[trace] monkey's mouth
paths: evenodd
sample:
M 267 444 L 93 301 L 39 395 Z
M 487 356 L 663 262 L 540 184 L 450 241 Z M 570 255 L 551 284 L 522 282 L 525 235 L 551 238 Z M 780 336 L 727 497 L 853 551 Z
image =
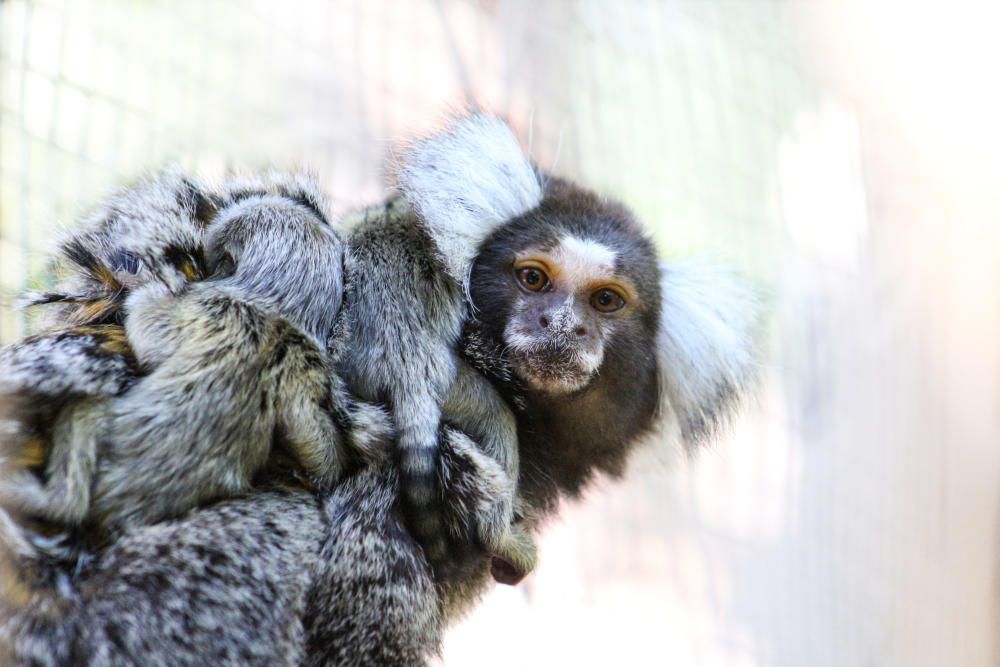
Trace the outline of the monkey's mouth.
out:
M 548 345 L 536 345 L 526 349 L 512 346 L 509 350 L 511 365 L 516 375 L 533 390 L 554 394 L 568 394 L 584 388 L 592 379 L 596 371 L 596 365 L 590 363 L 588 358 L 575 349 L 562 346 Z

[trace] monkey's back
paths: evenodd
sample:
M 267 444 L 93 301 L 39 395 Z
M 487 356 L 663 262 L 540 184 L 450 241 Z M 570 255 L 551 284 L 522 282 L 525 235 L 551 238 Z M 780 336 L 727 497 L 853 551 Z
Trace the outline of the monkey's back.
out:
M 114 524 L 136 522 L 143 523 L 174 515 L 210 499 L 238 494 L 247 488 L 254 473 L 266 462 L 274 435 L 277 406 L 283 383 L 302 377 L 301 368 L 322 369 L 322 354 L 308 338 L 286 321 L 208 283 L 196 285 L 172 304 L 172 326 L 166 329 L 164 344 L 176 350 L 114 403 L 112 423 L 102 446 L 92 514 L 101 522 Z
M 383 205 L 367 209 L 361 214 L 348 234 L 347 285 L 345 305 L 352 343 L 346 347 L 341 364 L 354 391 L 367 400 L 385 400 L 385 393 L 393 391 L 424 392 L 420 388 L 406 385 L 413 382 L 430 383 L 435 394 L 443 395 L 450 382 L 449 356 L 458 337 L 464 312 L 463 297 L 457 284 L 449 278 L 437 260 L 430 240 L 415 218 L 415 214 L 397 198 Z

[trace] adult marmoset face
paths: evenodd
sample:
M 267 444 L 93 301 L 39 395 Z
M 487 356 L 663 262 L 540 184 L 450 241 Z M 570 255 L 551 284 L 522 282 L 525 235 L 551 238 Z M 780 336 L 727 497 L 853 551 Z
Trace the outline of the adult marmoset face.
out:
M 581 391 L 601 375 L 637 372 L 631 379 L 641 382 L 651 374 L 660 306 L 660 276 L 653 245 L 626 210 L 566 181 L 550 179 L 540 206 L 502 225 L 482 244 L 472 270 L 470 288 L 475 315 L 489 336 L 503 347 L 511 369 L 528 390 L 556 397 Z

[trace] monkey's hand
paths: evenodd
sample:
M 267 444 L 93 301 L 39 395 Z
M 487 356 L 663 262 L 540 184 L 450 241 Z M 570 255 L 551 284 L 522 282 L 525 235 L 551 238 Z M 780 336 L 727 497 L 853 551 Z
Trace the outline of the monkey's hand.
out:
M 443 476 L 442 480 L 443 492 L 451 501 L 448 506 L 448 525 L 450 538 L 457 544 L 453 550 L 461 554 L 461 542 L 472 542 L 486 553 L 499 559 L 494 563 L 495 577 L 500 583 L 515 584 L 534 568 L 536 553 L 534 542 L 525 528 L 514 523 L 514 480 L 495 459 L 485 454 L 466 437 L 458 437 L 453 429 L 445 429 L 447 447 L 442 449 L 442 455 L 452 460 L 442 465 Z
M 537 545 L 532 535 L 521 525 L 514 523 L 503 537 L 498 548 L 493 551 L 491 562 L 491 574 L 498 583 L 509 585 L 515 585 L 521 582 L 527 574 L 534 570 L 537 563 Z
M 380 465 L 387 461 L 391 450 L 391 443 L 396 431 L 389 411 L 379 405 L 356 400 L 352 400 L 347 410 L 349 423 L 348 444 L 354 454 L 358 456 L 363 464 Z
M 165 283 L 157 281 L 151 282 L 135 290 L 127 297 L 125 308 L 127 315 L 125 327 L 129 342 L 139 362 L 145 367 L 155 367 L 171 356 L 190 334 L 190 330 L 185 330 L 184 303 L 178 300 Z
M 288 401 L 284 407 L 285 444 L 297 461 L 322 489 L 330 489 L 340 477 L 344 469 L 343 435 L 339 431 L 327 412 L 319 404 Z

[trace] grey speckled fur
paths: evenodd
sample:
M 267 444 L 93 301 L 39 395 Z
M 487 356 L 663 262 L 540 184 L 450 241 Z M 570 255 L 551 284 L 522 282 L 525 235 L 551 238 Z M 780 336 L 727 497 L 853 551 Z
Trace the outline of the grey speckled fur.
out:
M 251 497 L 223 502 L 196 512 L 180 521 L 145 527 L 125 536 L 82 570 L 71 582 L 64 571 L 42 568 L 28 572 L 20 568 L 21 590 L 6 594 L 7 607 L 2 631 L 17 664 L 52 666 L 74 664 L 103 665 L 292 665 L 301 663 L 304 637 L 302 622 L 306 596 L 316 573 L 316 561 L 326 528 L 315 497 L 303 490 L 262 488 Z M 63 582 L 58 587 L 44 583 L 50 579 Z M 21 603 L 17 610 L 9 608 L 13 599 Z
M 364 400 L 385 402 L 393 413 L 399 434 L 396 445 L 403 508 L 409 527 L 436 568 L 443 571 L 467 547 L 470 537 L 514 563 L 522 576 L 533 567 L 534 545 L 525 533 L 510 533 L 514 486 L 498 508 L 502 513 L 475 522 L 479 534 L 457 539 L 444 518 L 442 490 L 434 483 L 438 461 L 438 431 L 443 420 L 467 431 L 475 423 L 481 447 L 505 466 L 514 480 L 518 473 L 515 420 L 501 400 L 486 397 L 493 391 L 486 379 L 471 371 L 464 374 L 465 392 L 452 392 L 461 371 L 457 346 L 468 311 L 467 279 L 477 247 L 490 229 L 538 204 L 541 189 L 535 172 L 506 125 L 494 117 L 478 114 L 455 120 L 446 129 L 406 149 L 400 175 L 401 196 L 355 215 L 349 225 L 345 315 L 349 337 L 339 366 L 350 389 Z
M 41 559 L 19 525 L 4 517 L 0 527 L 16 577 L 7 577 L 1 629 L 17 664 L 206 664 L 421 665 L 438 650 L 443 629 L 490 587 L 490 553 L 484 549 L 469 550 L 444 576 L 434 576 L 419 544 L 410 536 L 402 517 L 396 464 L 386 459 L 352 472 L 320 499 L 302 488 L 301 480 L 273 459 L 263 473 L 279 483 L 260 478 L 250 494 L 193 510 L 188 515 L 156 526 L 137 527 L 75 570 Z M 683 414 L 720 418 L 732 402 L 718 400 L 717 386 L 742 391 L 749 357 L 736 349 L 749 350 L 744 305 L 739 296 L 712 305 L 711 283 L 685 282 L 682 266 L 663 285 L 675 294 L 659 313 L 674 309 L 672 321 L 682 322 L 664 349 L 644 350 L 642 365 L 655 386 L 656 419 L 677 420 Z M 636 442 L 633 437 L 608 453 L 530 428 L 545 404 L 514 400 L 519 420 L 529 420 L 520 435 L 518 503 L 524 526 L 534 530 L 560 497 L 576 494 L 599 471 L 619 474 Z M 472 517 L 488 515 L 510 490 L 509 461 L 488 456 L 463 434 L 445 425 L 438 435 L 442 453 L 435 483 L 442 491 L 443 527 L 463 533 Z M 502 349 L 490 336 L 474 330 L 464 342 L 465 358 L 492 373 L 508 399 L 524 398 L 512 384 Z M 392 431 L 391 415 L 374 404 L 354 403 L 347 408 L 351 436 L 374 447 Z M 591 195 L 556 182 L 542 207 L 542 217 L 593 206 Z M 691 363 L 701 389 L 687 386 L 689 373 L 662 365 Z M 567 404 L 555 420 L 576 419 L 580 406 Z M 468 369 L 456 360 L 454 388 L 461 387 Z M 442 398 L 443 414 L 455 408 L 448 393 Z M 488 423 L 469 417 L 470 433 Z M 702 331 L 696 321 L 708 317 L 714 325 Z M 600 210 L 598 214 L 622 215 L 614 208 Z M 657 335 L 663 325 L 650 315 Z
M 311 209 L 279 196 L 245 193 L 233 202 L 225 201 L 206 232 L 210 266 L 226 265 L 226 274 L 216 274 L 175 296 L 153 284 L 131 293 L 126 302 L 126 332 L 140 362 L 153 370 L 112 405 L 113 416 L 99 461 L 92 515 L 102 524 L 118 526 L 155 521 L 209 500 L 242 492 L 267 459 L 276 432 L 282 445 L 318 483 L 328 487 L 342 472 L 346 456 L 336 422 L 343 419 L 344 397 L 335 387 L 325 349 L 333 330 L 342 289 L 342 245 L 325 223 Z
M 75 574 L 23 558 L 18 564 L 19 590 L 5 594 L 0 635 L 8 642 L 16 664 L 171 665 L 420 665 L 438 650 L 444 625 L 470 606 L 489 586 L 489 555 L 484 553 L 469 557 L 452 580 L 437 585 L 420 548 L 403 526 L 396 504 L 398 490 L 394 466 L 387 461 L 346 478 L 323 502 L 303 489 L 280 483 L 283 473 L 277 466 L 252 494 L 196 510 L 185 518 L 137 529 L 124 536 Z M 503 490 L 484 479 L 503 484 L 507 475 L 462 434 L 447 428 L 442 436 L 443 465 L 452 495 L 448 511 L 457 515 L 474 506 L 494 502 L 490 496 Z M 17 529 L 5 524 L 4 537 L 9 546 L 18 540 Z
M 42 302 L 65 302 L 52 296 L 71 295 L 77 309 L 56 311 L 71 321 L 123 322 L 126 339 L 115 342 L 122 355 L 71 355 L 74 339 L 51 334 L 5 350 L 0 359 L 6 377 L 0 393 L 22 413 L 5 420 L 3 424 L 20 424 L 48 441 L 51 452 L 43 482 L 31 473 L 15 474 L 2 484 L 8 506 L 38 518 L 74 525 L 83 521 L 103 534 L 175 515 L 208 500 L 243 492 L 267 459 L 275 436 L 317 483 L 328 487 L 341 473 L 348 459 L 338 428 L 350 417 L 346 396 L 325 352 L 335 331 L 343 285 L 343 247 L 326 220 L 320 195 L 306 178 L 270 176 L 266 181 L 230 180 L 222 194 L 198 195 L 212 204 L 213 219 L 194 221 L 190 179 L 169 170 L 115 196 L 63 244 L 79 271 Z M 32 426 L 31 405 L 54 405 L 56 381 L 76 385 L 65 391 L 54 430 Z M 83 383 L 114 375 L 115 390 L 95 391 Z M 9 457 L 22 445 L 6 440 Z M 119 380 L 122 363 L 132 372 Z M 97 363 L 75 364 L 80 357 Z

